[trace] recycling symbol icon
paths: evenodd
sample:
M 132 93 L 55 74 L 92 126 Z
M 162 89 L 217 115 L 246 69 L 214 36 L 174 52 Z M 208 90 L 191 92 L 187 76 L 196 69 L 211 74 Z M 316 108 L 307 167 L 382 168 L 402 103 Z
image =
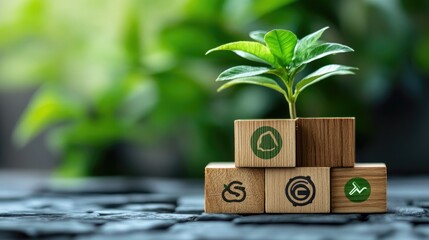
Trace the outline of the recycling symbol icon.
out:
M 267 152 L 273 151 L 278 147 L 278 143 L 272 131 L 268 131 L 260 135 L 257 141 L 257 149 L 258 151 Z M 273 144 L 264 145 L 264 141 L 263 141 L 265 136 L 270 137 L 273 142 Z M 268 145 L 268 148 L 264 148 L 267 147 Z
M 268 126 L 262 126 L 254 131 L 251 138 L 251 148 L 255 155 L 262 159 L 270 159 L 278 155 L 282 147 L 282 139 L 280 134 L 275 128 Z

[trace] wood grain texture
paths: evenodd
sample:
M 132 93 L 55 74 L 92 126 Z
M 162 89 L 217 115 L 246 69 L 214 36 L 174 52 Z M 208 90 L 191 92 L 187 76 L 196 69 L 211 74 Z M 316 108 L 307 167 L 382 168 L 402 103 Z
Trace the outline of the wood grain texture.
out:
M 264 199 L 265 201 L 264 190 L 265 174 L 264 169 L 258 168 L 235 168 L 234 163 L 211 163 L 205 167 L 205 212 L 210 213 L 264 213 Z M 222 193 L 227 200 L 235 200 L 239 199 L 243 196 L 243 192 L 233 188 L 238 186 L 244 187 L 245 197 L 242 202 L 226 202 L 222 197 Z M 234 181 L 237 181 L 243 184 L 232 184 L 230 189 L 240 195 L 238 197 L 228 192 L 223 193 L 225 189 L 224 185 L 228 185 Z
M 297 121 L 297 155 L 296 166 L 303 167 L 353 167 L 355 162 L 355 118 L 299 118 Z
M 236 120 L 234 129 L 235 143 L 235 163 L 236 167 L 295 167 L 296 157 L 296 120 L 284 119 L 280 119 L 276 120 Z M 263 159 L 257 156 L 252 149 L 251 139 L 254 132 L 264 126 L 272 127 L 281 135 L 282 145 L 280 151 L 277 155 L 269 159 Z
M 265 185 L 265 195 L 266 193 L 265 207 L 267 213 L 326 213 L 330 212 L 330 168 L 324 167 L 307 167 L 305 168 L 267 168 L 265 176 L 266 180 Z M 294 206 L 292 202 L 287 198 L 286 194 L 287 182 L 297 182 L 292 179 L 297 176 L 301 176 L 305 177 L 309 176 L 314 184 L 315 193 L 314 198 L 311 203 L 303 206 Z M 297 193 L 305 189 L 299 187 L 293 192 Z M 289 189 L 293 189 L 293 183 L 290 187 Z M 302 197 L 304 195 L 298 195 L 298 197 Z
M 352 168 L 331 168 L 331 211 L 334 213 L 383 213 L 387 211 L 386 201 L 387 202 L 386 192 L 387 172 L 386 165 L 382 163 L 378 164 L 357 164 Z M 346 197 L 344 187 L 349 180 L 356 177 L 365 178 L 369 183 L 371 187 L 371 193 L 368 199 L 363 202 L 352 202 Z

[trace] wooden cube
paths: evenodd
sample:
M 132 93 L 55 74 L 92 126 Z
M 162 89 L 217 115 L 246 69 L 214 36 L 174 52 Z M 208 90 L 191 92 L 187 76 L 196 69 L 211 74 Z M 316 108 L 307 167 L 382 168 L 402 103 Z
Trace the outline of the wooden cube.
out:
M 352 168 L 331 168 L 331 212 L 336 213 L 383 213 L 387 211 L 386 202 L 386 190 L 387 172 L 385 164 L 357 164 Z
M 234 129 L 235 141 L 235 163 L 236 167 L 295 167 L 296 153 L 296 146 L 295 142 L 296 132 L 296 120 L 284 119 L 280 119 L 278 120 L 236 120 Z
M 330 168 L 326 167 L 307 167 L 305 168 L 267 168 L 265 175 L 266 180 L 265 185 L 265 193 L 266 197 L 265 204 L 266 213 L 330 213 Z
M 297 121 L 297 155 L 296 166 L 303 167 L 353 167 L 355 162 L 355 118 L 299 118 Z
M 264 188 L 265 174 L 264 169 L 260 168 L 255 169 L 245 168 L 235 168 L 234 163 L 209 163 L 205 169 L 205 212 L 210 213 L 264 213 Z

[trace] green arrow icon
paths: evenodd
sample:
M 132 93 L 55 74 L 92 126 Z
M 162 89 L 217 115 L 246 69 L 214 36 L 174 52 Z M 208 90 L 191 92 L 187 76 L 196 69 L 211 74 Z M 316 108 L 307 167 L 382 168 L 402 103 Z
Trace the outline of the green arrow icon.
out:
M 361 202 L 366 201 L 369 197 L 371 193 L 371 187 L 369 183 L 366 179 L 358 177 L 350 179 L 345 185 L 344 188 L 344 192 L 346 196 L 350 201 L 355 202 Z

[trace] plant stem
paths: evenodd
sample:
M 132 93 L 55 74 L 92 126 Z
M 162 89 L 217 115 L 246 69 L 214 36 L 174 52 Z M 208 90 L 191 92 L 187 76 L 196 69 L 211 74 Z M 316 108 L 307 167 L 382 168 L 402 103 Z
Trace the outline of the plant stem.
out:
M 290 116 L 291 119 L 296 119 L 297 115 L 296 114 L 296 110 L 295 99 L 291 98 L 293 99 L 289 99 L 288 101 Z
M 296 99 L 293 93 L 293 84 L 294 74 L 293 74 L 290 76 L 287 72 L 283 72 L 285 73 L 281 76 L 281 78 L 285 84 L 287 89 L 287 94 L 285 94 L 285 97 L 288 103 L 290 116 L 291 119 L 296 119 L 297 115 L 296 114 L 296 104 L 295 106 Z

